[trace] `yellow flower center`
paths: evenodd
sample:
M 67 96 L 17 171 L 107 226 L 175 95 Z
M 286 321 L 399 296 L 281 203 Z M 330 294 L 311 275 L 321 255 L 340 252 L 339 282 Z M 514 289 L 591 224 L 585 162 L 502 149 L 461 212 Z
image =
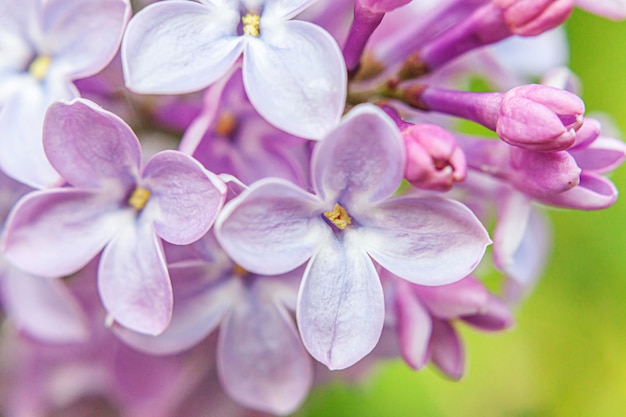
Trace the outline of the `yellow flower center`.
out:
M 249 272 L 238 264 L 234 264 L 233 271 L 234 274 L 239 277 L 243 277 L 247 276 Z
M 326 218 L 334 225 L 338 228 L 342 230 L 346 228 L 347 226 L 351 224 L 351 218 L 348 214 L 345 208 L 336 203 L 331 211 L 327 211 L 323 213 Z
M 28 70 L 31 75 L 35 78 L 40 81 L 45 78 L 49 68 L 51 61 L 51 57 L 44 55 L 40 55 L 32 61 L 30 65 Z
M 136 187 L 129 199 L 128 202 L 129 205 L 139 211 L 143 209 L 151 196 L 151 192 L 147 189 L 139 186 Z
M 242 17 L 243 29 L 243 33 L 246 35 L 250 35 L 256 37 L 260 36 L 260 16 L 250 13 L 249 13 Z
M 237 126 L 237 120 L 235 116 L 231 113 L 225 110 L 219 117 L 216 124 L 215 129 L 215 133 L 220 136 L 229 137 L 233 133 Z

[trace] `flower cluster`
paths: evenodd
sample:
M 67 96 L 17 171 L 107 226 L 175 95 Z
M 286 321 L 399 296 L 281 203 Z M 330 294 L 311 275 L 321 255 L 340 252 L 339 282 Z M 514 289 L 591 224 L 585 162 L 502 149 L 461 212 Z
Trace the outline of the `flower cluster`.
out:
M 398 356 L 416 370 L 431 363 L 453 380 L 464 373 L 464 350 L 457 327 L 461 322 L 483 331 L 501 331 L 513 325 L 511 308 L 524 298 L 541 274 L 551 243 L 541 205 L 596 211 L 613 205 L 618 193 L 606 175 L 626 159 L 626 144 L 602 134 L 600 122 L 586 116 L 575 77 L 564 66 L 562 25 L 576 5 L 613 19 L 626 18 L 626 8 L 611 1 L 535 0 L 197 0 L 145 1 L 113 0 L 0 0 L 0 205 L 3 218 L 0 297 L 8 324 L 1 337 L 12 360 L 5 370 L 15 383 L 3 384 L 4 414 L 14 416 L 86 415 L 147 416 L 229 416 L 253 412 L 285 415 L 297 409 L 315 382 L 331 372 Z M 500 274 L 500 288 L 487 288 L 479 278 L 484 271 Z M 485 128 L 485 137 L 469 134 L 463 119 Z M 489 91 L 471 91 L 469 81 L 478 77 L 489 85 Z M 512 56 L 525 58 L 525 68 L 516 66 Z

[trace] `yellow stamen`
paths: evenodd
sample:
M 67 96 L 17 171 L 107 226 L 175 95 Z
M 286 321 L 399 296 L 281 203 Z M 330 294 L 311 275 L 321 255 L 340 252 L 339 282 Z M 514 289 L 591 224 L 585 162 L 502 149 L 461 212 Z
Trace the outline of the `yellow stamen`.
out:
M 139 186 L 136 187 L 128 201 L 129 205 L 137 210 L 142 210 L 145 206 L 151 196 L 151 192 L 149 190 Z
M 237 276 L 242 277 L 246 277 L 244 276 L 248 275 L 248 271 L 239 265 L 237 264 L 235 264 L 233 268 L 233 273 Z
M 235 116 L 231 113 L 226 111 L 221 114 L 218 119 L 215 129 L 215 133 L 220 136 L 228 137 L 233 133 L 237 126 L 237 120 Z
M 250 35 L 256 37 L 260 36 L 260 16 L 250 13 L 249 13 L 242 17 L 243 29 L 243 33 L 246 35 Z
M 28 70 L 31 75 L 35 78 L 40 81 L 44 79 L 46 75 L 49 68 L 51 61 L 51 57 L 44 55 L 40 55 L 32 61 L 30 65 Z
M 342 230 L 346 228 L 347 226 L 351 224 L 351 218 L 348 214 L 345 208 L 344 208 L 337 203 L 336 202 L 332 210 L 323 213 L 326 218 L 333 224 L 338 228 Z

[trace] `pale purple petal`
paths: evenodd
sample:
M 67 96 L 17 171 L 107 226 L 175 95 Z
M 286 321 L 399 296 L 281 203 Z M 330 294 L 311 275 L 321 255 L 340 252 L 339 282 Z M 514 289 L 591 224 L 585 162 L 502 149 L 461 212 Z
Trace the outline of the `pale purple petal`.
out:
M 118 325 L 114 325 L 113 329 L 117 336 L 132 347 L 148 353 L 158 355 L 179 353 L 191 348 L 207 337 L 220 323 L 230 309 L 236 293 L 239 289 L 239 281 L 234 279 L 229 275 L 223 279 L 211 281 L 205 278 L 212 273 L 206 263 L 194 266 L 169 268 L 174 292 L 174 308 L 171 322 L 165 331 L 157 336 L 152 336 L 138 333 Z
M 498 220 L 494 232 L 493 256 L 495 265 L 501 269 L 505 269 L 514 262 L 514 255 L 521 243 L 526 231 L 531 211 L 531 200 L 524 194 L 511 189 L 501 193 L 500 198 L 500 204 L 498 208 Z
M 219 216 L 215 226 L 215 233 L 220 243 L 233 260 L 248 270 L 259 274 L 270 275 L 283 273 L 296 268 L 312 256 L 318 245 L 323 232 L 331 230 L 322 219 L 321 203 L 312 195 L 307 193 L 296 186 L 284 180 L 272 178 L 258 181 L 225 206 Z
M 77 187 L 92 188 L 104 187 L 113 182 L 125 192 L 136 182 L 141 161 L 141 148 L 135 135 L 128 125 L 116 115 L 98 107 L 95 103 L 82 99 L 77 99 L 70 102 L 58 102 L 51 105 L 46 115 L 44 126 L 44 148 L 52 164 L 69 184 Z
M 464 351 L 460 338 L 452 325 L 446 321 L 438 320 L 433 320 L 433 336 L 431 340 L 431 359 L 436 366 L 443 372 L 451 378 L 456 379 L 460 379 L 464 372 L 464 366 L 465 362 Z
M 476 314 L 462 317 L 462 320 L 471 325 L 479 329 L 486 331 L 499 331 L 508 328 L 513 325 L 514 321 L 513 315 L 507 306 L 502 300 L 490 295 L 487 302 L 481 311 Z
M 341 241 L 332 235 L 325 238 L 318 251 L 307 266 L 301 287 L 297 311 L 298 324 L 304 345 L 314 358 L 326 365 L 331 370 L 347 368 L 360 360 L 376 346 L 381 334 L 385 314 L 382 287 L 376 269 L 367 255 L 360 247 L 358 235 L 346 230 Z
M 118 49 L 125 26 L 131 12 L 129 0 L 49 0 L 43 3 L 43 31 L 46 35 L 41 39 L 44 43 L 41 47 L 46 53 L 55 56 L 50 71 L 73 79 L 85 77 L 94 74 L 103 68 L 113 57 Z
M 236 303 L 232 311 L 220 328 L 218 351 L 217 355 L 219 376 L 224 389 L 235 400 L 245 406 L 273 414 L 285 415 L 294 411 L 301 404 L 312 384 L 313 375 L 312 362 L 303 346 L 290 314 L 286 310 L 275 298 L 272 287 L 264 288 L 264 276 L 249 283 L 242 297 Z
M 88 263 L 104 246 L 112 237 L 124 221 L 125 212 L 117 209 L 118 201 L 111 201 L 96 193 L 68 188 L 61 188 L 47 191 L 33 192 L 19 201 L 7 221 L 3 244 L 7 258 L 22 269 L 33 274 L 48 277 L 59 277 L 73 273 Z
M 586 171 L 594 171 L 598 173 L 603 173 L 608 172 L 616 168 L 623 163 L 626 158 L 626 144 L 622 141 L 617 139 L 601 136 L 592 142 L 589 146 L 567 150 L 575 158 L 576 162 L 580 168 Z
M 403 179 L 405 159 L 404 145 L 399 131 L 394 122 L 381 109 L 366 103 L 355 108 L 343 119 L 342 123 L 325 138 L 315 149 L 312 160 L 312 180 L 315 191 L 324 201 L 340 201 L 348 206 L 353 201 L 353 206 L 362 205 L 369 207 L 369 203 L 380 201 L 395 192 Z
M 358 219 L 363 226 L 357 230 L 360 236 L 361 246 L 382 266 L 400 277 L 420 285 L 443 285 L 459 280 L 468 275 L 477 265 L 481 259 L 490 240 L 486 230 L 470 210 L 457 201 L 431 198 L 399 197 L 390 199 L 370 209 L 367 214 L 363 212 Z
M 76 90 L 68 84 L 52 81 L 41 84 L 31 77 L 21 85 L 20 91 L 13 95 L 4 106 L 0 112 L 0 165 L 5 173 L 18 180 L 36 188 L 54 185 L 60 182 L 60 176 L 47 159 L 42 142 L 42 129 L 45 113 L 50 103 L 56 99 L 71 99 L 77 95 Z
M 231 5 L 212 3 L 201 4 L 189 1 L 169 1 L 152 4 L 144 9 L 133 18 L 128 25 L 122 45 L 122 57 L 126 84 L 132 90 L 143 93 L 179 93 L 196 91 L 206 87 L 228 71 L 240 55 L 243 47 L 241 38 L 235 34 L 240 17 L 239 11 Z
M 616 20 L 621 20 L 626 18 L 626 1 L 622 0 L 575 0 L 576 5 L 581 8 L 595 14 Z
M 18 330 L 23 331 L 33 337 L 44 342 L 61 343 L 68 343 L 85 341 L 89 335 L 89 330 L 86 318 L 80 306 L 61 280 L 38 277 L 24 272 L 14 267 L 7 266 L 6 272 L 2 278 L 2 288 L 3 304 L 7 315 Z
M 248 39 L 245 46 L 243 68 L 243 78 L 246 91 L 251 102 L 255 108 L 266 120 L 280 129 L 292 134 L 309 139 L 321 139 L 338 124 L 344 109 L 347 84 L 347 75 L 341 52 L 335 40 L 324 30 L 313 24 L 301 21 L 273 22 L 266 27 L 262 18 L 260 37 Z
M 585 210 L 597 210 L 609 207 L 616 201 L 618 192 L 614 184 L 609 180 L 592 172 L 581 172 L 579 185 L 560 194 L 558 194 L 537 199 L 544 203 L 561 207 Z
M 395 305 L 396 323 L 401 354 L 408 365 L 414 369 L 420 369 L 425 365 L 429 358 L 429 342 L 432 330 L 432 320 L 429 313 L 411 290 L 410 284 L 403 280 L 398 280 L 395 295 Z
M 153 335 L 157 335 L 163 332 L 170 322 L 173 308 L 173 298 L 172 289 L 160 241 L 150 221 L 140 217 L 132 224 L 127 224 L 105 248 L 99 265 L 98 276 L 98 286 L 102 301 L 109 314 L 121 325 L 138 332 Z
M 283 0 L 279 1 L 266 1 L 264 6 L 263 13 L 263 17 L 280 18 L 287 20 L 291 19 L 314 3 L 319 0 Z
M 191 243 L 206 234 L 216 218 L 218 210 L 222 207 L 226 193 L 226 186 L 217 176 L 207 171 L 195 160 L 189 156 L 177 151 L 163 151 L 151 158 L 144 167 L 142 183 L 152 193 L 146 208 L 154 222 L 155 229 L 161 237 L 171 243 L 182 245 Z
M 476 279 L 470 276 L 451 284 L 440 286 L 414 286 L 413 289 L 419 296 L 420 301 L 426 306 L 433 316 L 442 319 L 451 320 L 462 316 L 478 314 L 487 306 L 489 299 L 489 293 L 482 283 Z

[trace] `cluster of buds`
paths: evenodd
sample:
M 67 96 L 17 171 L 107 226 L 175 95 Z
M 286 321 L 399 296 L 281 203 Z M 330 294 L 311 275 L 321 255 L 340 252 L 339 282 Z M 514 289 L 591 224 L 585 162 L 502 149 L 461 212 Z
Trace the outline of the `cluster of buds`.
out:
M 298 409 L 312 387 L 336 370 L 360 370 L 384 359 L 398 356 L 416 371 L 431 363 L 451 379 L 461 379 L 466 366 L 458 325 L 493 333 L 513 326 L 512 309 L 532 290 L 550 251 L 549 228 L 541 213 L 541 205 L 587 210 L 605 209 L 614 203 L 618 192 L 606 175 L 626 160 L 626 144 L 602 134 L 599 121 L 587 117 L 572 74 L 561 68 L 557 78 L 540 55 L 526 57 L 542 84 L 533 84 L 493 47 L 513 37 L 551 47 L 557 57 L 567 45 L 551 42 L 576 5 L 613 19 L 626 18 L 626 9 L 604 0 L 447 0 L 440 2 L 399 0 L 156 0 L 0 0 L 0 212 L 2 221 L 0 303 L 4 311 L 2 376 L 13 383 L 0 383 L 1 415 L 43 417 L 56 415 L 187 416 L 286 415 Z M 493 131 L 490 137 L 469 136 L 458 129 L 461 118 Z M 478 263 L 502 276 L 498 292 L 483 285 Z M 478 75 L 491 84 L 488 92 L 467 91 L 463 86 Z

